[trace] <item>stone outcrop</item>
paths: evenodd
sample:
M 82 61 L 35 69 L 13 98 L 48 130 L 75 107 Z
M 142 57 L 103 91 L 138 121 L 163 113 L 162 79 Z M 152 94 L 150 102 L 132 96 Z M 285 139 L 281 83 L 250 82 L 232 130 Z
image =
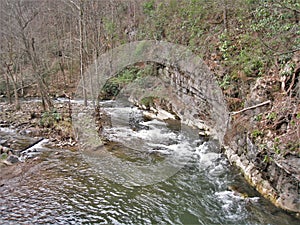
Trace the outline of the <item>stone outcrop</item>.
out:
M 245 107 L 250 107 L 265 101 L 270 103 L 261 107 L 257 107 L 232 116 L 231 126 L 228 130 L 224 140 L 225 148 L 225 152 L 230 162 L 240 168 L 245 177 L 252 186 L 256 188 L 263 196 L 282 209 L 300 214 L 300 181 L 299 128 L 300 122 L 299 115 L 299 99 L 292 93 L 287 92 L 283 89 L 280 94 L 278 91 L 282 85 L 280 78 L 274 74 L 258 78 L 251 88 L 250 92 L 245 100 Z
M 235 133 L 235 135 L 230 134 L 225 143 L 228 147 L 225 147 L 225 153 L 231 163 L 240 168 L 246 179 L 252 186 L 266 198 L 270 200 L 275 205 L 285 210 L 300 213 L 300 199 L 299 186 L 300 182 L 299 177 L 299 169 L 297 172 L 298 174 L 291 173 L 297 171 L 291 171 L 290 167 L 285 169 L 275 160 L 266 158 L 266 156 L 258 147 L 254 145 L 252 141 L 249 137 L 249 133 L 247 131 L 239 133 Z M 300 168 L 300 162 L 295 157 L 294 166 Z

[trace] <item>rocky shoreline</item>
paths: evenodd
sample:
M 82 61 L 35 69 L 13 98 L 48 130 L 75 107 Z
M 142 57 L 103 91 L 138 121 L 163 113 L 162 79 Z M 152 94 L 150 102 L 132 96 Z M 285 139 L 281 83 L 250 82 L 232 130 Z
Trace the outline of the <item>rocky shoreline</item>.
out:
M 0 103 L 0 127 L 14 130 L 17 133 L 31 137 L 38 137 L 47 138 L 58 146 L 66 146 L 71 147 L 75 145 L 75 139 L 73 135 L 71 116 L 71 111 L 69 103 L 66 101 L 61 101 L 55 102 L 54 107 L 51 112 L 44 112 L 42 108 L 42 103 L 37 100 L 27 100 L 25 99 L 22 103 L 22 110 L 15 110 L 13 105 L 10 105 L 4 102 Z M 7 146 L 12 148 L 15 146 Z
M 224 138 L 224 153 L 227 157 L 230 163 L 240 169 L 248 183 L 252 186 L 264 197 L 272 202 L 276 206 L 291 213 L 299 218 L 300 214 L 300 153 L 297 141 L 297 134 L 295 130 L 300 123 L 300 119 L 295 117 L 295 127 L 289 127 L 279 134 L 277 130 L 268 130 L 268 135 L 259 139 L 253 137 L 257 128 L 260 127 L 262 134 L 269 127 L 263 126 L 259 123 L 255 123 L 254 119 L 257 115 L 264 114 L 269 115 L 270 108 L 272 109 L 281 102 L 270 102 L 271 106 L 265 106 L 258 108 L 254 107 L 254 110 L 241 115 L 233 116 L 230 124 Z M 152 114 L 152 118 L 156 118 L 156 115 L 164 114 L 165 109 L 170 112 L 167 107 L 159 102 L 153 103 L 151 108 L 139 103 L 135 99 L 134 103 L 142 109 L 149 109 L 147 114 Z M 209 132 L 209 129 L 204 123 L 202 127 L 197 127 L 200 135 L 210 136 L 214 134 Z M 276 152 L 275 146 L 279 147 L 278 138 L 284 140 L 284 136 L 289 136 L 293 142 L 282 141 L 280 144 L 281 152 Z M 268 143 L 269 149 L 266 149 L 267 145 L 264 143 Z M 291 106 L 290 111 L 295 110 Z M 288 148 L 292 144 L 294 148 Z M 278 109 L 276 113 L 280 114 Z M 203 133 L 203 127 L 206 128 Z M 180 117 L 175 114 L 175 117 Z M 261 123 L 266 122 L 262 120 Z
M 1 185 L 21 176 L 23 172 L 30 169 L 38 161 L 39 157 L 37 157 L 40 148 L 45 144 L 50 145 L 57 149 L 64 148 L 76 150 L 77 146 L 76 142 L 73 136 L 71 121 L 68 110 L 69 107 L 67 102 L 59 102 L 55 104 L 56 112 L 46 113 L 42 111 L 42 106 L 41 102 L 34 100 L 24 100 L 22 103 L 22 110 L 15 110 L 13 105 L 10 105 L 4 102 L 0 102 L 0 127 L 4 132 L 8 132 L 9 134 L 1 139 L 0 148 L 0 166 L 1 170 L 0 177 L 0 185 Z M 24 143 L 18 143 L 14 138 L 17 134 L 25 138 Z
M 232 123 L 232 127 L 225 136 L 225 153 L 230 162 L 231 163 L 239 168 L 248 182 L 250 184 L 266 198 L 270 200 L 274 205 L 290 212 L 294 212 L 299 218 L 300 208 L 300 160 L 298 151 L 292 151 L 272 152 L 271 149 L 266 150 L 265 145 L 255 142 L 258 140 L 253 139 L 253 130 L 251 133 L 251 129 L 247 129 L 244 125 L 251 122 L 250 121 L 251 116 L 244 116 Z M 269 139 L 269 145 L 276 146 L 276 141 L 271 142 Z
M 239 168 L 250 185 L 251 185 L 263 196 L 271 201 L 274 205 L 287 211 L 296 213 L 296 216 L 299 217 L 300 208 L 299 193 L 299 171 L 295 175 L 293 169 L 289 163 L 292 162 L 296 164 L 292 165 L 299 168 L 299 159 L 297 162 L 297 157 L 290 158 L 283 163 L 287 166 L 285 168 L 279 165 L 277 160 L 265 162 L 263 158 L 259 155 L 260 149 L 254 145 L 252 141 L 247 136 L 247 134 L 243 134 L 235 137 L 225 148 L 225 154 L 231 163 Z M 246 143 L 245 143 L 241 140 L 246 140 Z

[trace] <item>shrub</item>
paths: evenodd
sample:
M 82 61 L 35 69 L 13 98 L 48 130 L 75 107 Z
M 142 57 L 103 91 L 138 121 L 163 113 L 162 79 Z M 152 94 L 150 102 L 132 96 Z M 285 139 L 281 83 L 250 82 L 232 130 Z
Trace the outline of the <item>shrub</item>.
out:
M 40 121 L 40 125 L 43 127 L 48 127 L 48 128 L 53 126 L 62 119 L 61 114 L 59 113 L 54 109 L 55 110 L 44 112 L 42 115 Z

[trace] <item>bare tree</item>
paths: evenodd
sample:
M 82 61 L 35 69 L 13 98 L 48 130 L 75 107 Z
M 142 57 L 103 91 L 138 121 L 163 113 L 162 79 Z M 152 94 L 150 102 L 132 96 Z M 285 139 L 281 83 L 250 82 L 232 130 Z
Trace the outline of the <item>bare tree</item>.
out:
M 84 53 L 85 48 L 84 41 L 85 25 L 84 21 L 85 13 L 85 1 L 83 0 L 67 0 L 67 4 L 69 4 L 75 12 L 77 15 L 75 18 L 77 18 L 79 31 L 79 51 L 80 71 L 80 77 L 82 81 L 82 88 L 84 101 L 84 105 L 87 106 L 87 98 L 86 83 L 84 74 L 85 70 L 85 61 L 84 63 L 85 56 L 84 58 L 85 51 Z
M 42 76 L 47 72 L 38 53 L 38 47 L 36 43 L 39 37 L 35 36 L 34 29 L 36 24 L 32 24 L 38 19 L 38 15 L 42 12 L 43 6 L 43 1 L 36 2 L 24 1 L 10 1 L 6 0 L 3 4 L 2 11 L 1 13 L 5 15 L 6 18 L 9 18 L 9 21 L 3 29 L 8 28 L 7 38 L 10 39 L 11 38 L 15 40 L 14 43 L 20 45 L 14 48 L 19 48 L 23 50 L 25 56 L 32 68 L 33 72 L 33 76 L 37 84 L 38 90 L 41 96 L 43 102 L 44 110 L 49 110 L 53 105 L 52 101 L 50 98 L 48 88 Z

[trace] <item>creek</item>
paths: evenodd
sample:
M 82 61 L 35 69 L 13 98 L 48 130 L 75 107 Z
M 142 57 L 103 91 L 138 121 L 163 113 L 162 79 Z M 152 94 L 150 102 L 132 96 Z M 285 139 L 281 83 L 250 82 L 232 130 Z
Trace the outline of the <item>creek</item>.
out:
M 112 117 L 112 126 L 104 130 L 106 138 L 110 140 L 105 149 L 101 149 L 94 151 L 71 151 L 67 149 L 57 149 L 50 145 L 45 144 L 37 149 L 35 153 L 39 158 L 34 165 L 15 181 L 0 187 L 0 224 L 9 224 L 123 224 L 250 224 L 295 225 L 299 222 L 294 217 L 275 207 L 263 198 L 249 186 L 238 171 L 230 165 L 225 157 L 221 152 L 220 146 L 213 140 L 201 140 L 193 129 L 174 123 L 169 123 L 156 120 L 144 120 L 141 111 L 134 107 L 127 105 L 116 105 L 111 102 L 101 104 Z M 154 167 L 152 173 L 142 173 L 135 168 L 142 165 L 152 166 L 164 161 L 168 162 L 168 166 L 184 162 L 180 167 L 175 167 L 174 173 L 163 178 L 159 174 L 168 173 L 163 168 L 160 172 L 158 167 Z M 0 140 L 8 140 L 13 138 L 15 142 L 21 146 L 26 146 L 34 140 L 18 134 L 12 130 L 6 129 L 0 129 Z M 148 175 L 153 182 L 145 181 Z M 160 178 L 151 177 L 154 173 Z M 133 182 L 127 183 L 126 178 Z M 238 191 L 233 188 L 228 187 L 237 187 Z

